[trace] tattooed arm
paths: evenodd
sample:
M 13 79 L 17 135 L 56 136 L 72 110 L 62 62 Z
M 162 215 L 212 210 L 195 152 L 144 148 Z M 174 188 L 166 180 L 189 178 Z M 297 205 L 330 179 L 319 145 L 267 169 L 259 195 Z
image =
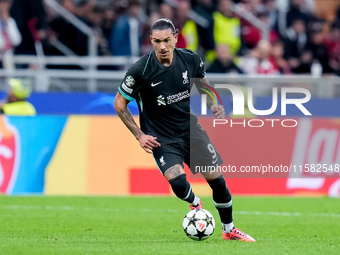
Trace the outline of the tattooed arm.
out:
M 157 138 L 143 133 L 134 120 L 127 106 L 129 102 L 128 100 L 123 97 L 120 93 L 118 91 L 114 102 L 114 107 L 118 115 L 122 121 L 139 142 L 141 147 L 148 153 L 152 153 L 153 149 L 158 147 L 161 145 L 157 142 Z

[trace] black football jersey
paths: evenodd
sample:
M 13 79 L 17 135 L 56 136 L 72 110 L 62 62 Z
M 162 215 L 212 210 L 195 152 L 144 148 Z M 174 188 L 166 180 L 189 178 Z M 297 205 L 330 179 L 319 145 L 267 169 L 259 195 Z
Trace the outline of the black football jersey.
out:
M 190 126 L 190 119 L 196 118 L 190 109 L 190 93 L 191 87 L 190 78 L 203 78 L 205 75 L 205 70 L 204 63 L 196 53 L 187 49 L 179 49 L 175 48 L 173 60 L 172 64 L 168 67 L 161 64 L 156 57 L 154 50 L 143 57 L 130 67 L 118 89 L 121 94 L 129 101 L 136 100 L 140 111 L 140 126 L 142 131 L 146 134 L 157 137 L 158 142 L 162 144 L 174 143 L 183 141 L 189 138 Z

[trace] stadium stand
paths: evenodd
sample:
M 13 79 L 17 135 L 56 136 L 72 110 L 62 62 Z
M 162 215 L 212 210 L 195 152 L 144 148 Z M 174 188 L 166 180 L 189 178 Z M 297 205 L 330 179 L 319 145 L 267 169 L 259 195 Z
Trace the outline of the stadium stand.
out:
M 242 0 L 238 1 L 226 0 L 191 0 L 189 6 L 181 3 L 186 1 L 168 0 L 164 1 L 156 0 L 151 1 L 103 0 L 98 1 L 86 0 L 35 0 L 31 8 L 22 8 L 25 1 L 13 0 L 11 13 L 20 28 L 23 21 L 19 19 L 18 10 L 25 12 L 30 19 L 25 21 L 32 28 L 25 32 L 23 43 L 30 41 L 29 52 L 23 52 L 23 44 L 14 47 L 14 55 L 10 61 L 15 64 L 15 68 L 0 69 L 1 77 L 27 77 L 33 79 L 34 91 L 92 91 L 115 92 L 123 73 L 141 54 L 145 54 L 150 47 L 147 36 L 151 18 L 171 15 L 175 21 L 182 12 L 179 8 L 190 7 L 187 17 L 179 25 L 181 42 L 177 47 L 192 47 L 194 41 L 194 47 L 205 61 L 208 68 L 216 57 L 214 44 L 225 44 L 224 40 L 216 41 L 214 35 L 207 33 L 207 28 L 214 28 L 214 16 L 219 10 L 219 4 L 224 2 L 231 7 L 230 19 L 239 20 L 241 25 L 234 39 L 240 42 L 240 46 L 230 51 L 230 58 L 241 70 L 242 60 L 257 53 L 257 48 L 266 47 L 269 54 L 266 61 L 279 70 L 280 81 L 287 75 L 310 75 L 321 64 L 323 76 L 337 76 L 340 72 L 340 32 L 339 5 L 338 1 L 327 0 L 327 6 L 322 0 L 290 0 L 285 6 L 281 0 Z M 114 50 L 112 47 L 117 23 L 129 9 L 129 5 L 138 2 L 140 6 L 137 14 L 139 39 L 142 44 L 131 43 L 139 48 L 139 55 L 133 57 L 126 53 L 122 56 L 113 55 Z M 252 75 L 262 75 L 264 80 L 266 75 L 273 75 L 273 72 L 262 72 L 260 60 L 253 70 Z M 299 19 L 303 32 L 301 36 L 290 26 Z M 246 70 L 242 70 L 245 74 L 241 74 L 236 82 L 240 83 L 246 77 L 250 77 Z M 261 40 L 270 40 L 268 44 L 258 45 Z M 0 82 L 0 89 L 5 90 L 5 82 Z M 294 53 L 288 53 L 293 46 L 298 50 Z M 204 13 L 202 6 L 209 6 Z M 332 84 L 340 83 L 334 78 Z

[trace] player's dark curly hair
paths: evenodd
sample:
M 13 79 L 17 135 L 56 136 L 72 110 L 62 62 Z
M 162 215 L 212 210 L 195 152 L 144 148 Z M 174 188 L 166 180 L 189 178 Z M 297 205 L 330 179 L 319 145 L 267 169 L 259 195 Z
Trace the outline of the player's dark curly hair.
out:
M 173 23 L 170 19 L 166 18 L 160 18 L 162 19 L 158 19 L 152 26 L 150 30 L 150 34 L 152 34 L 152 31 L 155 30 L 163 30 L 170 29 L 174 35 L 179 33 L 179 30 L 175 28 L 174 24 Z

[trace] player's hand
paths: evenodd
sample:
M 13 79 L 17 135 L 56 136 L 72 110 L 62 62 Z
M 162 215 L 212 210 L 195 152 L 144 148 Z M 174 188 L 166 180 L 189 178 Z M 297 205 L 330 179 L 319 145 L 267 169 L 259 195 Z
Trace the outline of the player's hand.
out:
M 221 119 L 225 118 L 225 110 L 223 105 L 213 105 L 211 108 L 212 113 L 218 118 Z
M 140 145 L 146 152 L 151 154 L 153 149 L 161 146 L 160 143 L 157 142 L 157 137 L 149 136 L 151 135 L 142 134 L 137 140 L 139 141 Z

